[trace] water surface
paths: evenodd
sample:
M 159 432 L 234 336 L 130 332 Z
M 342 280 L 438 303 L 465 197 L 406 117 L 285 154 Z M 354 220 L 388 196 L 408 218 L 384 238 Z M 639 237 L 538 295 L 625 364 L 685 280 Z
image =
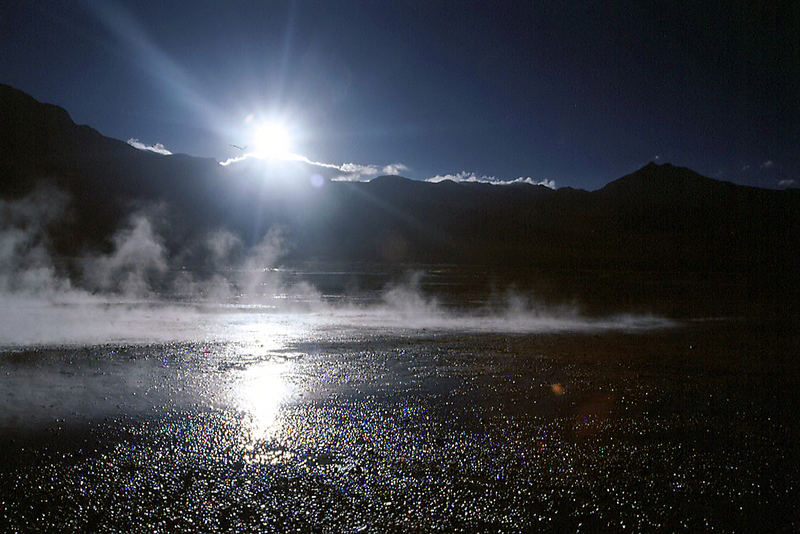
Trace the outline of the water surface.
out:
M 450 318 L 430 330 L 352 314 L 347 320 L 246 313 L 238 309 L 220 318 L 201 311 L 178 337 L 145 343 L 84 344 L 77 337 L 66 345 L 17 345 L 0 354 L 0 443 L 5 461 L 0 468 L 0 529 L 15 531 L 322 531 L 326 532 L 608 530 L 790 530 L 798 527 L 798 397 L 797 336 L 768 323 L 727 320 L 630 323 L 606 318 L 602 324 L 574 317 L 573 327 L 492 330 Z M 186 341 L 199 329 L 210 334 L 204 340 Z

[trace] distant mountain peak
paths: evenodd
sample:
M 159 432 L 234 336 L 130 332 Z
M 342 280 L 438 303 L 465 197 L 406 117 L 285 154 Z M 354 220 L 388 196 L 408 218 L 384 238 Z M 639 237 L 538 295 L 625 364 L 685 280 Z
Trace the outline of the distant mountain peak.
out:
M 249 244 L 256 244 L 273 227 L 285 232 L 292 261 L 316 259 L 339 261 L 492 264 L 527 272 L 539 268 L 570 269 L 615 268 L 753 272 L 753 258 L 761 258 L 756 272 L 796 272 L 800 202 L 797 191 L 770 191 L 714 180 L 683 167 L 653 162 L 591 193 L 567 187 L 557 191 L 527 183 L 500 184 L 446 180 L 438 184 L 391 175 L 378 176 L 368 183 L 331 182 L 322 188 L 311 188 L 312 170 L 288 165 L 267 165 L 253 159 L 234 168 L 219 166 L 215 160 L 182 155 L 164 157 L 104 136 L 89 127 L 75 125 L 64 109 L 38 101 L 8 86 L 0 84 L 0 200 L 13 201 L 31 194 L 38 182 L 47 182 L 71 197 L 70 217 L 53 232 L 53 248 L 61 258 L 71 258 L 92 250 L 108 250 L 127 218 L 142 206 L 165 205 L 164 246 L 181 255 L 187 243 L 204 243 L 209 231 L 227 230 Z M 196 265 L 206 265 L 199 253 Z
M 667 162 L 660 164 L 655 161 L 650 161 L 641 169 L 650 168 L 659 168 L 661 167 L 670 168 L 675 166 L 670 163 L 671 162 Z
M 692 190 L 734 186 L 729 182 L 717 180 L 702 175 L 688 168 L 676 166 L 670 163 L 658 164 L 652 161 L 635 171 L 611 182 L 598 191 L 608 193 L 620 193 L 640 195 L 650 195 L 667 196 L 677 193 L 685 193 Z

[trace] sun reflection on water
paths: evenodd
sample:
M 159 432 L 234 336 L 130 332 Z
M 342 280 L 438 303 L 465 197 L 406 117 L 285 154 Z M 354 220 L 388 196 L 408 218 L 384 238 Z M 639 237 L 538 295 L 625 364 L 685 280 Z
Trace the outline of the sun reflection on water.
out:
M 290 388 L 283 375 L 289 370 L 290 362 L 267 361 L 249 366 L 243 373 L 241 379 L 236 388 L 237 405 L 245 414 L 249 441 L 255 442 L 267 439 L 274 435 L 279 426 L 279 414 L 281 406 L 290 395 Z

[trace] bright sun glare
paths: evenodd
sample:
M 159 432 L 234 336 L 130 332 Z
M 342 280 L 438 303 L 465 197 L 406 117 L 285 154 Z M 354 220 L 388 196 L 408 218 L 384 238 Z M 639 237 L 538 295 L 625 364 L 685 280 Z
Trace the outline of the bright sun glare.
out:
M 254 149 L 258 155 L 269 157 L 284 157 L 290 154 L 291 146 L 291 139 L 288 130 L 284 124 L 277 122 L 268 122 L 259 125 L 254 129 L 253 142 Z

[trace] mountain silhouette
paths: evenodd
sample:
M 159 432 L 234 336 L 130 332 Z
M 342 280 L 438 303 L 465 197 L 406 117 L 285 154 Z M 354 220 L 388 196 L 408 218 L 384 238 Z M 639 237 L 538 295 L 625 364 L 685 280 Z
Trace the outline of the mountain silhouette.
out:
M 68 193 L 72 200 L 70 218 L 55 230 L 52 245 L 59 256 L 72 257 L 92 249 L 106 249 L 128 214 L 142 206 L 160 203 L 169 222 L 166 245 L 175 248 L 213 229 L 227 228 L 252 245 L 273 226 L 281 228 L 288 244 L 285 262 L 320 261 L 482 265 L 514 273 L 555 272 L 597 269 L 691 274 L 734 273 L 747 280 L 756 293 L 796 291 L 791 273 L 800 272 L 796 251 L 800 250 L 800 196 L 797 190 L 766 190 L 710 179 L 683 167 L 651 163 L 592 192 L 567 187 L 556 190 L 529 184 L 498 185 L 447 181 L 431 183 L 384 175 L 367 182 L 324 181 L 321 187 L 308 178 L 318 170 L 300 162 L 270 164 L 252 159 L 223 168 L 215 160 L 178 154 L 166 156 L 136 149 L 86 126 L 76 125 L 64 109 L 40 102 L 8 85 L 0 85 L 0 196 L 7 200 L 19 199 L 44 182 Z

